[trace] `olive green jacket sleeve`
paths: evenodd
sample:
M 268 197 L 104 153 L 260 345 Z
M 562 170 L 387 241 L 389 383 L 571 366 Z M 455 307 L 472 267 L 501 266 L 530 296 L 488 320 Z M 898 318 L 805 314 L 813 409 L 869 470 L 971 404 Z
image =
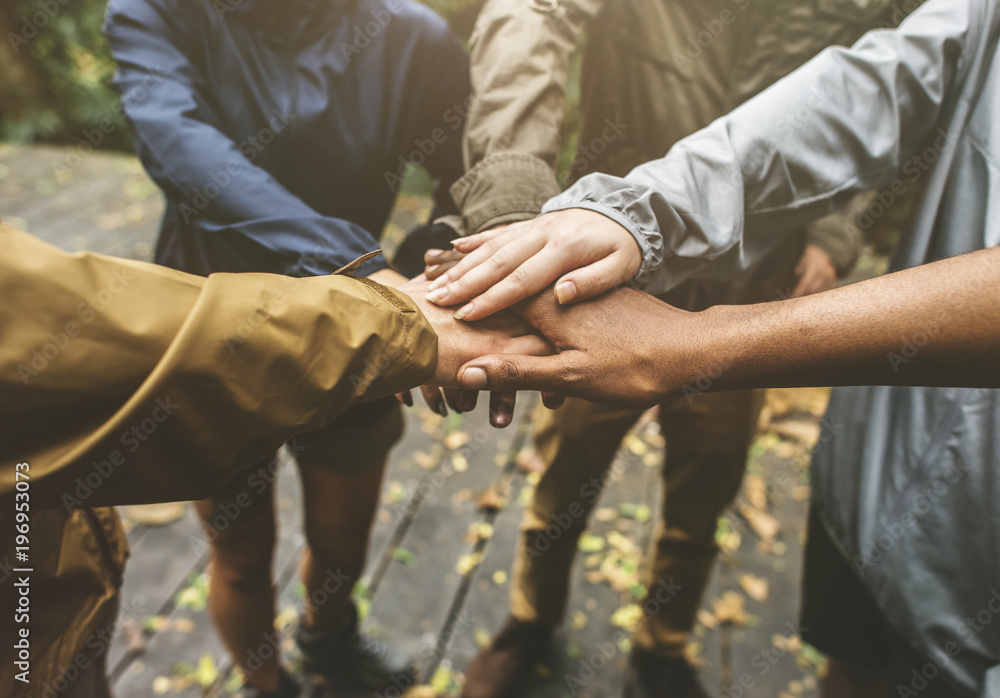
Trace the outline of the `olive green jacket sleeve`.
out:
M 0 226 L 0 430 L 0 497 L 14 489 L 16 462 L 30 463 L 32 501 L 75 507 L 205 498 L 237 470 L 263 458 L 295 434 L 323 427 L 354 403 L 388 395 L 423 382 L 433 374 L 437 357 L 436 334 L 408 297 L 376 284 L 342 275 L 299 279 L 267 274 L 218 274 L 202 278 L 155 265 L 86 253 L 71 255 L 22 232 Z
M 587 23 L 600 9 L 604 0 L 488 0 L 478 17 L 470 42 L 472 98 L 464 139 L 466 174 L 452 186 L 451 194 L 462 214 L 462 225 L 466 234 L 537 216 L 545 202 L 560 191 L 555 174 L 571 56 Z

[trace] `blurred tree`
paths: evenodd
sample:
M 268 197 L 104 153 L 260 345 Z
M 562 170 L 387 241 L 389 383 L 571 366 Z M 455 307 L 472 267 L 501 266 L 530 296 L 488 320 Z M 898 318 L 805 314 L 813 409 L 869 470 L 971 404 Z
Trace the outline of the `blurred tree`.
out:
M 44 141 L 75 144 L 84 141 L 97 124 L 110 118 L 114 126 L 100 136 L 99 147 L 130 148 L 129 134 L 116 111 L 116 95 L 110 83 L 115 70 L 102 29 L 106 0 L 5 0 L 0 6 L 0 26 L 4 39 L 0 53 L 0 138 L 24 142 Z

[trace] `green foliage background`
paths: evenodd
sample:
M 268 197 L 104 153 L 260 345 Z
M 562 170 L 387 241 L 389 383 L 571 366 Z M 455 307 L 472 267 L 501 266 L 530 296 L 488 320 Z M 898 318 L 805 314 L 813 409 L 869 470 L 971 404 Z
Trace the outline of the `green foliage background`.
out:
M 82 131 L 114 113 L 116 95 L 110 84 L 114 68 L 102 30 L 106 0 L 66 0 L 64 5 L 53 1 L 48 7 L 58 9 L 54 14 L 36 0 L 5 0 L 0 11 L 0 26 L 3 30 L 7 63 L 0 77 L 0 139 L 24 142 L 52 142 L 75 143 L 82 137 Z M 118 128 L 106 140 L 104 146 L 129 148 L 127 129 Z M 25 44 L 12 45 L 11 34 L 27 36 L 34 27 L 38 33 Z M 46 18 L 45 25 L 38 28 L 32 16 Z
M 0 54 L 0 139 L 25 143 L 39 142 L 73 144 L 81 140 L 83 132 L 109 116 L 121 123 L 115 111 L 117 95 L 111 84 L 115 68 L 102 28 L 107 0 L 0 0 L 0 32 L 3 38 Z M 484 0 L 423 0 L 448 20 L 461 38 L 468 39 L 477 12 Z M 106 137 L 101 147 L 132 150 L 128 129 L 120 126 Z M 26 44 L 11 36 L 26 36 L 34 23 L 31 17 L 46 16 L 45 24 Z M 44 7 L 59 8 L 54 14 Z

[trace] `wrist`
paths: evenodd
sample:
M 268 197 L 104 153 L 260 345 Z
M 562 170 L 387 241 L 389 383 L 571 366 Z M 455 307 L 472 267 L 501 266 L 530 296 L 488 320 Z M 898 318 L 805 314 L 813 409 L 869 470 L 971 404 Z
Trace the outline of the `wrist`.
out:
M 667 391 L 691 395 L 740 388 L 745 378 L 745 372 L 750 350 L 756 341 L 753 330 L 754 318 L 753 306 L 734 306 L 718 305 L 702 311 L 688 314 L 686 325 L 680 334 L 684 337 L 680 354 L 684 370 L 674 377 L 667 377 Z
M 368 278 L 385 286 L 389 286 L 393 288 L 397 288 L 407 283 L 408 279 L 404 276 L 393 270 L 388 268 L 383 268 L 369 275 Z

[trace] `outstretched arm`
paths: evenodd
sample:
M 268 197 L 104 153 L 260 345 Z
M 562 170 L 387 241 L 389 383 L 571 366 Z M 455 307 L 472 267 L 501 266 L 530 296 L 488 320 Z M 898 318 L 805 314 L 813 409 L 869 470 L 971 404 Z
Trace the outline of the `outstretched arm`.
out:
M 560 351 L 556 356 L 536 358 L 492 356 L 470 361 L 460 371 L 460 383 L 467 389 L 533 389 L 628 407 L 648 407 L 675 393 L 688 394 L 758 387 L 849 385 L 899 385 L 1000 387 L 1000 248 L 993 247 L 803 298 L 746 306 L 717 306 L 696 314 L 680 311 L 634 289 L 620 289 L 592 301 L 570 306 L 559 306 L 547 292 L 521 305 L 520 312 Z
M 455 248 L 469 255 L 452 269 L 432 299 L 444 305 L 473 301 L 465 317 L 472 320 L 490 314 L 556 280 L 563 300 L 583 299 L 629 279 L 651 293 L 663 293 L 694 274 L 724 274 L 759 260 L 794 227 L 816 219 L 847 202 L 857 192 L 889 184 L 908 160 L 935 138 L 945 142 L 954 135 L 941 130 L 951 116 L 949 105 L 983 55 L 993 50 L 1000 13 L 989 0 L 933 0 L 916 11 L 895 30 L 869 32 L 851 48 L 831 48 L 724 117 L 679 142 L 662 158 L 639 166 L 623 178 L 597 173 L 586 176 L 546 204 L 541 217 L 503 231 L 503 239 L 487 234 L 461 241 Z
M 206 278 L 151 264 L 87 253 L 71 255 L 20 231 L 0 226 L 0 334 L 0 499 L 13 491 L 15 463 L 30 462 L 34 496 L 49 505 L 92 506 L 206 498 L 240 468 L 262 459 L 295 434 L 324 427 L 352 405 L 430 381 L 453 386 L 457 370 L 465 361 L 488 352 L 532 353 L 548 349 L 517 317 L 497 317 L 495 322 L 478 328 L 453 320 L 448 312 L 423 301 L 420 283 L 403 287 L 414 299 L 372 281 L 339 274 L 301 279 L 271 274 L 214 274 Z

